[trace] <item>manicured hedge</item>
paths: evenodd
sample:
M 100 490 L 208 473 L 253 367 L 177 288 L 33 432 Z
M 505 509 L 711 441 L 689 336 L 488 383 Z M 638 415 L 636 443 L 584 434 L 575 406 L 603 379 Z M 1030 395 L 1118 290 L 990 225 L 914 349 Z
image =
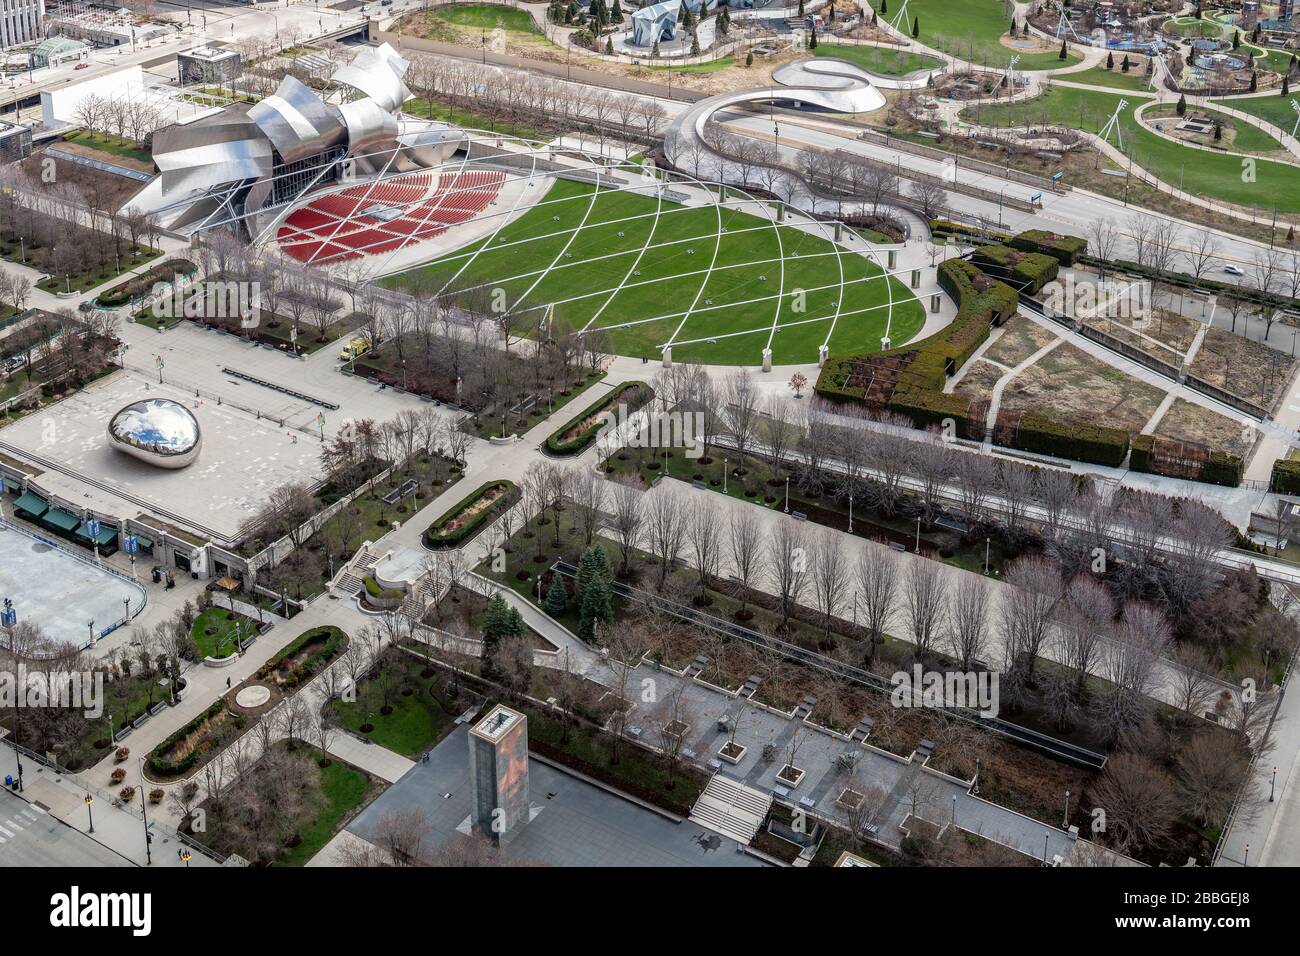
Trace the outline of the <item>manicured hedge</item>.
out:
M 1032 295 L 1038 293 L 1047 283 L 1056 280 L 1060 265 L 1056 258 L 1038 252 L 1027 252 L 1004 245 L 988 245 L 977 248 L 972 254 L 971 260 L 982 266 L 988 266 L 992 274 L 1005 277 L 1027 294 Z
M 621 402 L 626 404 L 629 412 L 638 409 L 653 397 L 653 391 L 645 382 L 626 382 L 613 390 L 599 403 L 586 409 L 560 427 L 547 438 L 546 449 L 551 455 L 570 456 L 581 453 L 595 441 L 604 422 L 599 419 L 578 435 L 567 441 L 560 441 L 564 434 L 587 419 L 613 409 Z
M 1039 412 L 1029 411 L 1021 415 L 1013 446 L 1028 451 L 1115 467 L 1121 465 L 1128 452 L 1130 436 L 1127 430 L 1100 426 L 1085 422 L 1061 422 Z
M 504 508 L 512 505 L 517 497 L 515 484 L 507 480 L 496 480 L 485 483 L 456 505 L 453 510 L 428 527 L 424 533 L 424 545 L 431 549 L 455 548 L 473 536 L 485 523 L 498 515 Z M 490 490 L 500 487 L 505 493 L 496 498 L 490 506 L 481 511 L 465 524 L 446 534 L 441 534 L 439 530 L 455 519 Z
M 1300 461 L 1285 459 L 1276 459 L 1273 465 L 1270 483 L 1270 488 L 1273 492 L 1283 494 L 1300 494 Z
M 194 273 L 196 266 L 187 260 L 178 258 L 169 260 L 154 266 L 142 274 L 105 291 L 96 298 L 96 304 L 106 308 L 115 308 L 151 294 L 156 283 L 172 283 L 179 277 Z
M 1009 241 L 1009 245 L 1022 251 L 1046 254 L 1056 259 L 1061 265 L 1070 266 L 1087 250 L 1087 241 L 1079 237 L 1051 233 L 1044 230 L 1034 229 L 1015 234 Z
M 1168 475 L 1174 477 L 1189 477 L 1195 480 L 1231 487 L 1240 486 L 1244 471 L 1244 461 L 1238 456 L 1220 451 L 1207 450 L 1207 456 L 1196 475 L 1190 476 L 1162 467 L 1155 454 L 1156 436 L 1148 435 L 1137 435 L 1132 438 L 1131 445 L 1130 468 L 1137 472 Z

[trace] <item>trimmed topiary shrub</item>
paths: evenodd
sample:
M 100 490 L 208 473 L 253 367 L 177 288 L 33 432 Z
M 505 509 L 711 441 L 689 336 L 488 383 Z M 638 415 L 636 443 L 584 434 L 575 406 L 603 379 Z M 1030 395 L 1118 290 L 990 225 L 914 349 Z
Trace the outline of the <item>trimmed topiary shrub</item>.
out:
M 1061 265 L 1070 266 L 1087 250 L 1087 241 L 1079 237 L 1052 233 L 1045 230 L 1034 229 L 1025 231 L 1012 236 L 1007 243 L 1014 248 L 1028 252 L 1042 253 L 1055 258 Z
M 1276 459 L 1273 465 L 1270 481 L 1270 491 L 1281 494 L 1300 494 L 1300 461 L 1285 459 Z

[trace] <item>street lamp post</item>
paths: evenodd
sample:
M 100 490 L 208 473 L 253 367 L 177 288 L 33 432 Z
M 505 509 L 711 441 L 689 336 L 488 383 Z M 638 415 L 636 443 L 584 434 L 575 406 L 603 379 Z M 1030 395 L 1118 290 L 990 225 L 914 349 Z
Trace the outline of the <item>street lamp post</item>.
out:
M 1275 785 L 1277 773 L 1277 767 L 1274 767 L 1272 773 L 1270 784 L 1270 793 L 1269 802 L 1274 802 L 1275 790 Z
M 984 566 L 984 573 L 987 577 L 989 573 L 990 547 L 991 538 L 986 536 L 986 550 Z
M 15 634 L 17 619 L 16 612 L 11 599 L 5 598 L 3 602 L 3 608 L 0 612 L 0 623 L 8 630 L 10 656 L 16 660 L 15 653 Z M 19 741 L 21 708 L 15 706 L 14 711 L 15 715 L 13 741 L 18 787 L 20 793 L 24 791 L 23 771 Z
M 789 485 L 790 479 L 788 475 L 785 480 L 785 505 L 784 509 L 787 514 L 790 512 L 789 501 Z
M 152 860 L 151 853 L 151 836 L 149 830 L 149 824 L 147 816 L 147 801 L 143 786 L 144 778 L 143 767 L 144 769 L 144 758 L 140 756 L 139 761 L 141 773 L 141 803 L 142 809 L 145 840 L 146 858 L 146 865 L 151 865 Z
M 1069 812 L 1070 792 L 1067 788 L 1065 792 L 1065 808 L 1062 826 L 1063 829 L 1068 829 L 1069 825 L 1068 821 L 1069 817 Z
M 853 534 L 853 496 L 850 492 L 849 499 L 849 513 L 848 528 L 847 530 L 849 534 Z
M 723 484 L 723 493 L 727 494 L 727 480 L 729 468 L 729 464 L 728 460 L 724 455 Z
M 916 542 L 915 549 L 918 554 L 920 553 L 920 544 L 921 522 L 921 518 L 919 515 L 917 519 Z
M 88 791 L 83 799 L 86 806 L 87 806 L 89 827 L 88 832 L 94 834 L 92 803 L 93 805 L 93 797 Z

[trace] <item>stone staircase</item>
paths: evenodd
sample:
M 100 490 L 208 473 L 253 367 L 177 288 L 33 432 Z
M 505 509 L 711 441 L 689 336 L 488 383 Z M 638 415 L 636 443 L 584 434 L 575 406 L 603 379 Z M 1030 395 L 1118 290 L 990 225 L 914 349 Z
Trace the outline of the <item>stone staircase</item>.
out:
M 428 576 L 424 576 L 418 582 L 399 609 L 399 613 L 414 621 L 419 621 L 423 616 L 427 608 L 439 597 L 433 584 Z
M 692 809 L 689 820 L 745 845 L 750 843 L 765 820 L 773 801 L 771 794 L 754 789 L 721 774 L 714 774 Z
M 333 586 L 336 591 L 345 596 L 350 596 L 358 594 L 364 586 L 364 579 L 377 562 L 378 556 L 366 544 L 340 575 L 337 581 Z

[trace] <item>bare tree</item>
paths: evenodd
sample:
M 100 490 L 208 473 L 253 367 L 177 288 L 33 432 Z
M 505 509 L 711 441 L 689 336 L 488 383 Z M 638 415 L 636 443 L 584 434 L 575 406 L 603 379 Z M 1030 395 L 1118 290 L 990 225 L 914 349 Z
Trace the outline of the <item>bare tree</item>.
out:
M 816 605 L 823 618 L 823 636 L 829 638 L 833 620 L 844 606 L 851 581 L 852 572 L 839 537 L 839 532 L 823 528 L 816 534 L 813 542 L 811 572 Z
M 708 500 L 709 496 L 701 495 L 694 498 L 688 508 L 688 519 L 686 525 L 686 536 L 692 559 L 698 574 L 699 600 L 704 601 L 709 580 L 717 577 L 722 543 L 720 518 L 715 504 Z
M 685 542 L 686 528 L 686 508 L 682 497 L 664 487 L 650 494 L 646 514 L 646 524 L 651 547 L 660 562 L 657 588 L 662 591 L 670 568 L 679 559 Z
M 644 520 L 642 508 L 642 492 L 639 486 L 639 480 L 634 476 L 624 476 L 614 479 L 612 493 L 612 528 L 619 543 L 621 555 L 620 575 L 627 576 L 630 556 Z
M 950 649 L 959 662 L 961 671 L 971 671 L 974 660 L 985 658 L 989 636 L 990 596 L 989 588 L 983 577 L 970 573 L 962 574 L 953 593 L 950 607 L 948 632 Z
M 741 606 L 737 617 L 743 620 L 748 618 L 747 606 L 751 589 L 759 571 L 762 536 L 761 524 L 756 510 L 748 507 L 730 509 L 728 530 L 732 571 L 740 587 Z
M 808 565 L 808 536 L 804 524 L 791 519 L 779 520 L 768 538 L 766 569 L 780 599 L 782 614 L 781 624 L 783 628 L 788 624 L 790 615 L 806 584 Z
M 922 661 L 937 649 L 937 643 L 943 629 L 945 612 L 943 597 L 945 582 L 941 564 L 918 556 L 910 560 L 903 593 L 905 614 L 911 639 L 914 646 L 914 659 Z
M 892 618 L 895 598 L 898 586 L 898 559 L 884 546 L 872 542 L 860 553 L 856 568 L 857 586 L 863 612 L 863 622 L 868 634 L 867 659 L 874 657 L 875 645 L 883 642 Z

